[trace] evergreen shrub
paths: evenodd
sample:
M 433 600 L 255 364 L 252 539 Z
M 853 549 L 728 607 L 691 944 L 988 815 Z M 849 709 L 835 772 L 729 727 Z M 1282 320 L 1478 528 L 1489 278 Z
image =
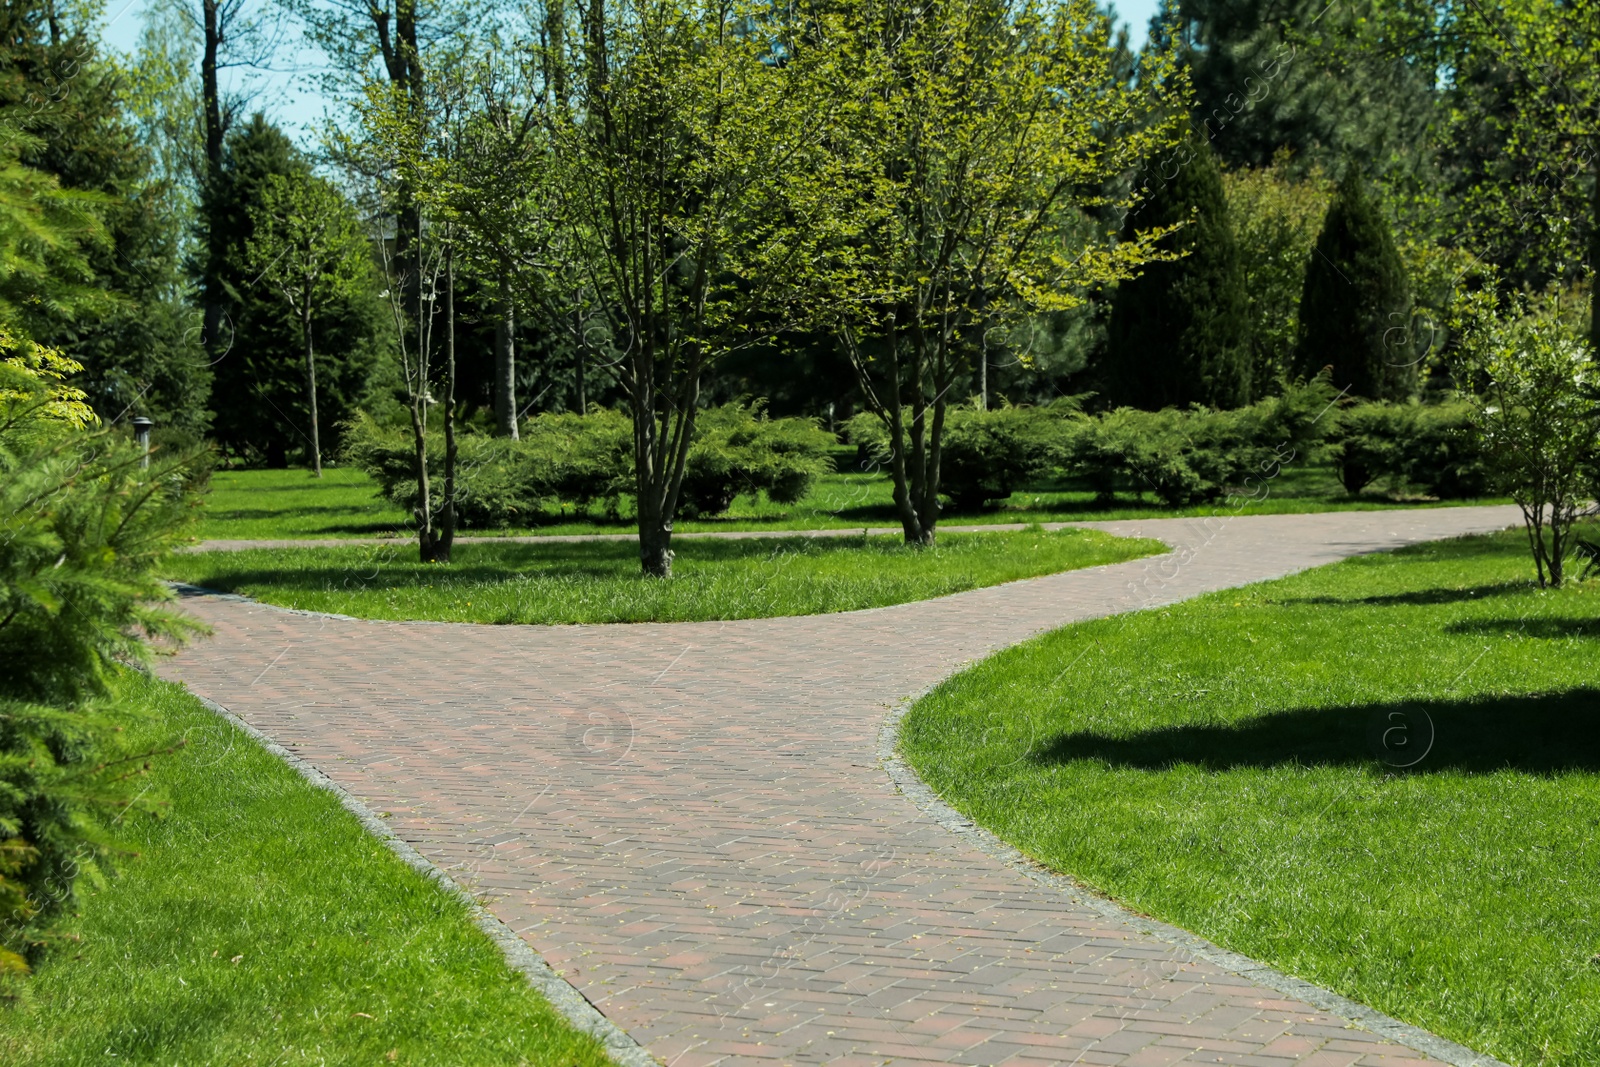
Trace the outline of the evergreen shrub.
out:
M 602 501 L 614 515 L 633 488 L 633 443 L 631 422 L 623 412 L 595 407 L 587 413 L 541 414 L 519 426 L 519 441 L 466 432 L 459 435 L 455 503 L 458 522 L 467 529 L 536 524 L 561 514 L 567 506 L 583 508 Z M 831 469 L 828 451 L 835 439 L 810 419 L 770 419 L 761 402 L 727 404 L 700 412 L 686 465 L 679 510 L 685 517 L 711 517 L 725 512 L 738 494 L 765 492 L 773 502 L 792 503 L 807 493 L 817 477 Z M 409 428 L 384 426 L 363 413 L 347 424 L 346 460 L 373 475 L 385 497 L 413 512 L 418 505 L 413 436 Z M 442 433 L 435 431 L 428 436 L 430 487 L 442 504 L 444 445 Z
M 105 816 L 125 813 L 142 793 L 136 780 L 148 768 L 145 755 L 118 751 L 115 681 L 128 666 L 147 661 L 150 640 L 176 642 L 197 627 L 166 607 L 173 594 L 157 576 L 157 566 L 185 537 L 197 507 L 195 454 L 158 450 L 146 469 L 132 439 L 100 429 L 81 392 L 65 383 L 81 366 L 0 328 L 0 977 L 24 973 L 49 941 L 50 922 L 69 906 L 81 878 L 97 880 L 115 848 Z

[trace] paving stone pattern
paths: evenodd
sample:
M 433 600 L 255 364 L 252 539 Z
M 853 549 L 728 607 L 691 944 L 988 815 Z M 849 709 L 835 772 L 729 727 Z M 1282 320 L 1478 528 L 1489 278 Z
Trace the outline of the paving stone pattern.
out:
M 927 602 L 837 615 L 716 623 L 552 627 L 368 622 L 309 615 L 203 595 L 185 603 L 216 630 L 163 668 L 298 753 L 386 818 L 397 834 L 483 900 L 610 1018 L 670 1067 L 712 1064 L 1083 1064 L 1157 1067 L 1177 1063 L 1405 1067 L 1437 1062 L 1064 899 L 937 824 L 894 788 L 875 750 L 888 709 L 986 653 L 1072 621 L 1158 605 L 1367 552 L 1514 523 L 1513 508 L 1481 508 L 1085 523 L 1116 534 L 1158 537 L 1176 549 L 1169 555 L 978 590 Z

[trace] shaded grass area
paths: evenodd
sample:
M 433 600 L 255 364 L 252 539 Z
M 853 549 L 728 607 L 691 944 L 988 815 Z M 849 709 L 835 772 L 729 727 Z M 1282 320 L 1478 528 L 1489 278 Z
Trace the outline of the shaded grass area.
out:
M 1521 531 L 1442 542 L 1355 560 L 1165 608 L 1072 626 L 999 654 L 949 681 L 915 705 L 904 725 L 903 751 L 925 780 L 959 810 L 1034 856 L 1133 907 L 1513 1064 L 1600 1065 L 1600 624 L 1600 582 L 1553 591 L 1535 589 Z
M 1166 550 L 1159 542 L 1075 529 L 1047 532 L 1035 528 L 1017 532 L 945 535 L 933 549 L 911 549 L 894 536 L 679 541 L 670 581 L 641 576 L 636 545 L 630 542 L 458 545 L 451 566 L 420 564 L 411 545 L 198 553 L 176 557 L 169 565 L 170 577 L 207 588 L 242 593 L 279 606 L 373 618 L 499 623 L 586 623 L 717 620 L 828 613 L 902 603 L 1072 569 L 1124 561 Z
M 167 815 L 118 827 L 119 837 L 138 852 L 106 888 L 85 895 L 73 926 L 79 939 L 54 952 L 27 983 L 21 1006 L 0 1007 L 0 1063 L 56 1066 L 94 1063 L 209 1064 L 608 1064 L 595 1041 L 575 1031 L 504 962 L 497 948 L 472 924 L 464 906 L 403 865 L 327 793 L 317 789 L 176 685 L 135 676 L 123 696 L 134 750 L 187 741 L 183 748 L 154 762 L 153 789 L 168 801 Z
M 411 517 L 379 494 L 373 479 L 358 469 L 329 467 L 318 480 L 302 469 L 217 471 L 212 476 L 197 534 L 205 538 L 273 539 L 278 538 L 407 536 L 413 527 Z
M 197 534 L 208 539 L 411 537 L 410 517 L 380 496 L 368 475 L 350 468 L 328 468 L 321 483 L 302 470 L 259 470 L 217 471 Z M 1179 509 L 1168 508 L 1148 495 L 1127 494 L 1111 505 L 1097 501 L 1094 494 L 1066 483 L 1030 487 L 989 508 L 970 512 L 951 508 L 940 517 L 945 524 L 1029 523 L 1224 514 L 1268 514 L 1344 510 L 1373 510 L 1415 505 L 1377 494 L 1348 497 L 1328 467 L 1287 468 L 1279 477 L 1250 487 L 1249 493 L 1229 502 Z M 794 505 L 780 505 L 747 495 L 737 498 L 727 515 L 701 520 L 679 519 L 674 528 L 681 533 L 720 531 L 840 529 L 898 526 L 888 477 L 881 472 L 856 470 L 852 450 L 841 450 L 838 472 L 822 477 L 809 495 Z M 631 534 L 634 530 L 630 501 L 624 500 L 619 515 L 607 517 L 598 506 L 582 512 L 543 517 L 538 525 L 461 531 L 465 534 Z

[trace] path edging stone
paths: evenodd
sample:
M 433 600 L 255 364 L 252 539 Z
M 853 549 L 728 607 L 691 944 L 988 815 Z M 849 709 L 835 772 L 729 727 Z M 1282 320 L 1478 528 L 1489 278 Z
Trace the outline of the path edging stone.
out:
M 245 733 L 315 787 L 327 791 L 375 837 L 394 853 L 407 867 L 438 885 L 443 891 L 465 905 L 475 926 L 495 944 L 511 968 L 523 975 L 554 1009 L 577 1029 L 598 1040 L 612 1060 L 622 1067 L 659 1067 L 661 1063 L 589 1001 L 578 989 L 564 979 L 524 940 L 485 907 L 464 888 L 398 836 L 372 810 L 320 770 L 221 705 L 190 691 L 211 712 Z
M 1066 897 L 1071 902 L 1172 945 L 1227 972 L 1292 997 L 1371 1032 L 1458 1067 L 1511 1067 L 1502 1061 L 1382 1013 L 1332 991 L 1290 975 L 1175 926 L 1139 914 L 1091 890 L 1079 882 L 1036 861 L 956 810 L 920 778 L 899 753 L 900 728 L 911 708 L 935 686 L 892 707 L 879 730 L 878 758 L 897 790 L 927 817 L 1012 869 Z

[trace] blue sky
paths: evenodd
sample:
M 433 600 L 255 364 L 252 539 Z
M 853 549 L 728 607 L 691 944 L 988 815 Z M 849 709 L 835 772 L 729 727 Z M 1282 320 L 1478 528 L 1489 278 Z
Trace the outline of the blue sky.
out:
M 260 72 L 253 77 L 259 92 L 253 104 L 299 139 L 309 141 L 309 131 L 327 108 L 329 102 L 318 90 L 316 75 L 320 57 L 314 50 L 302 49 L 291 44 L 274 59 L 273 70 Z M 137 45 L 148 0 L 107 0 L 104 17 L 103 36 L 111 46 L 125 52 L 132 52 Z M 1149 21 L 1158 8 L 1160 0 L 1116 0 L 1117 21 L 1130 25 L 1132 39 L 1136 47 L 1144 42 Z

